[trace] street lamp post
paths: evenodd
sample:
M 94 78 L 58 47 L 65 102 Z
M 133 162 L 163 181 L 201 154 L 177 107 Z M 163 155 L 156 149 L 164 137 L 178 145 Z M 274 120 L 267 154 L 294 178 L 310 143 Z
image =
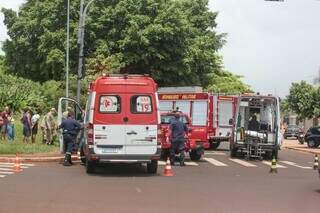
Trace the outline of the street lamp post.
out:
M 85 20 L 87 11 L 89 7 L 93 2 L 95 0 L 90 0 L 84 8 L 84 0 L 81 0 L 80 9 L 79 29 L 78 34 L 78 38 L 77 42 L 79 47 L 79 52 L 78 67 L 78 71 L 77 90 L 77 100 L 78 104 L 80 101 L 81 85 L 81 81 L 83 78 L 83 61 L 84 55 L 83 51 L 84 45 L 85 24 Z
M 70 29 L 70 0 L 68 0 L 67 3 L 67 33 L 66 50 L 66 96 L 68 99 L 69 95 L 69 44 L 70 32 L 69 27 Z

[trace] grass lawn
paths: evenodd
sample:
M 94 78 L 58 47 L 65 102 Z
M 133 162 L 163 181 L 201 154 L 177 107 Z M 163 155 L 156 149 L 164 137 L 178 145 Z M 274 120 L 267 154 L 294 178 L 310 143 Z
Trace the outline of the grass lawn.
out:
M 28 144 L 24 143 L 23 144 L 22 124 L 20 121 L 19 117 L 16 117 L 14 122 L 15 128 L 15 140 L 12 142 L 0 140 L 0 154 L 17 154 L 15 153 L 24 154 L 44 153 L 53 152 L 58 152 L 59 148 L 59 142 L 55 141 L 54 145 L 50 145 L 42 144 L 42 133 L 40 129 L 40 127 L 36 139 L 36 143 L 34 144 L 31 143 L 31 137 Z

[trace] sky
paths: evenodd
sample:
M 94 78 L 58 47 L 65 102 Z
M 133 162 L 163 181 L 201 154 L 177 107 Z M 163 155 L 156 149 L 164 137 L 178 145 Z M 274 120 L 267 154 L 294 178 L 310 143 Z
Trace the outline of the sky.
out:
M 284 2 L 269 2 L 262 0 L 209 0 L 209 4 L 210 10 L 219 12 L 217 20 L 218 25 L 217 30 L 220 33 L 227 33 L 227 43 L 220 52 L 224 59 L 224 63 L 225 69 L 235 74 L 243 76 L 244 82 L 248 84 L 257 92 L 265 94 L 275 94 L 283 97 L 287 95 L 292 82 L 297 82 L 304 80 L 312 83 L 314 78 L 318 75 L 320 67 L 320 0 L 284 0 Z M 19 6 L 25 0 L 0 0 L 0 7 L 12 8 L 17 10 Z M 0 15 L 0 41 L 4 41 L 7 37 L 2 14 Z

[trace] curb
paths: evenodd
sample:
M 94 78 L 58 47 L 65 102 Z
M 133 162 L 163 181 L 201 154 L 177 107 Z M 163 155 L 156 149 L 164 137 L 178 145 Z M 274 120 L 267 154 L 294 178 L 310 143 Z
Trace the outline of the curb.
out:
M 63 162 L 64 158 L 64 157 L 62 154 L 61 156 L 47 157 L 29 157 L 23 156 L 18 158 L 20 158 L 20 162 L 26 163 L 37 162 Z M 11 156 L 13 157 L 0 157 L 0 162 L 14 162 L 16 157 L 14 156 L 15 157 Z M 72 158 L 72 160 L 79 160 L 79 157 L 77 155 L 73 155 Z
M 320 152 L 318 151 L 311 150 L 307 150 L 303 148 L 289 147 L 283 147 L 286 149 L 298 151 L 312 154 L 320 154 Z

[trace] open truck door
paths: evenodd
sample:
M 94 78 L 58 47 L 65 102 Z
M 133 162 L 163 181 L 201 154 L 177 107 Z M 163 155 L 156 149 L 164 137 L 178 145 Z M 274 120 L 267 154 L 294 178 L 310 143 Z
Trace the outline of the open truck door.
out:
M 58 108 L 58 112 L 57 123 L 59 127 L 62 122 L 62 121 L 68 117 L 68 114 L 74 118 L 76 120 L 82 125 L 83 125 L 84 117 L 83 112 L 80 106 L 75 100 L 68 98 L 63 97 L 59 99 Z M 60 145 L 60 151 L 61 153 L 65 153 L 65 149 L 66 149 L 64 144 L 63 139 L 62 131 L 60 129 L 58 132 L 59 143 Z M 75 150 L 78 150 L 79 145 L 80 145 L 83 140 L 83 130 L 82 128 L 78 135 L 76 142 Z

